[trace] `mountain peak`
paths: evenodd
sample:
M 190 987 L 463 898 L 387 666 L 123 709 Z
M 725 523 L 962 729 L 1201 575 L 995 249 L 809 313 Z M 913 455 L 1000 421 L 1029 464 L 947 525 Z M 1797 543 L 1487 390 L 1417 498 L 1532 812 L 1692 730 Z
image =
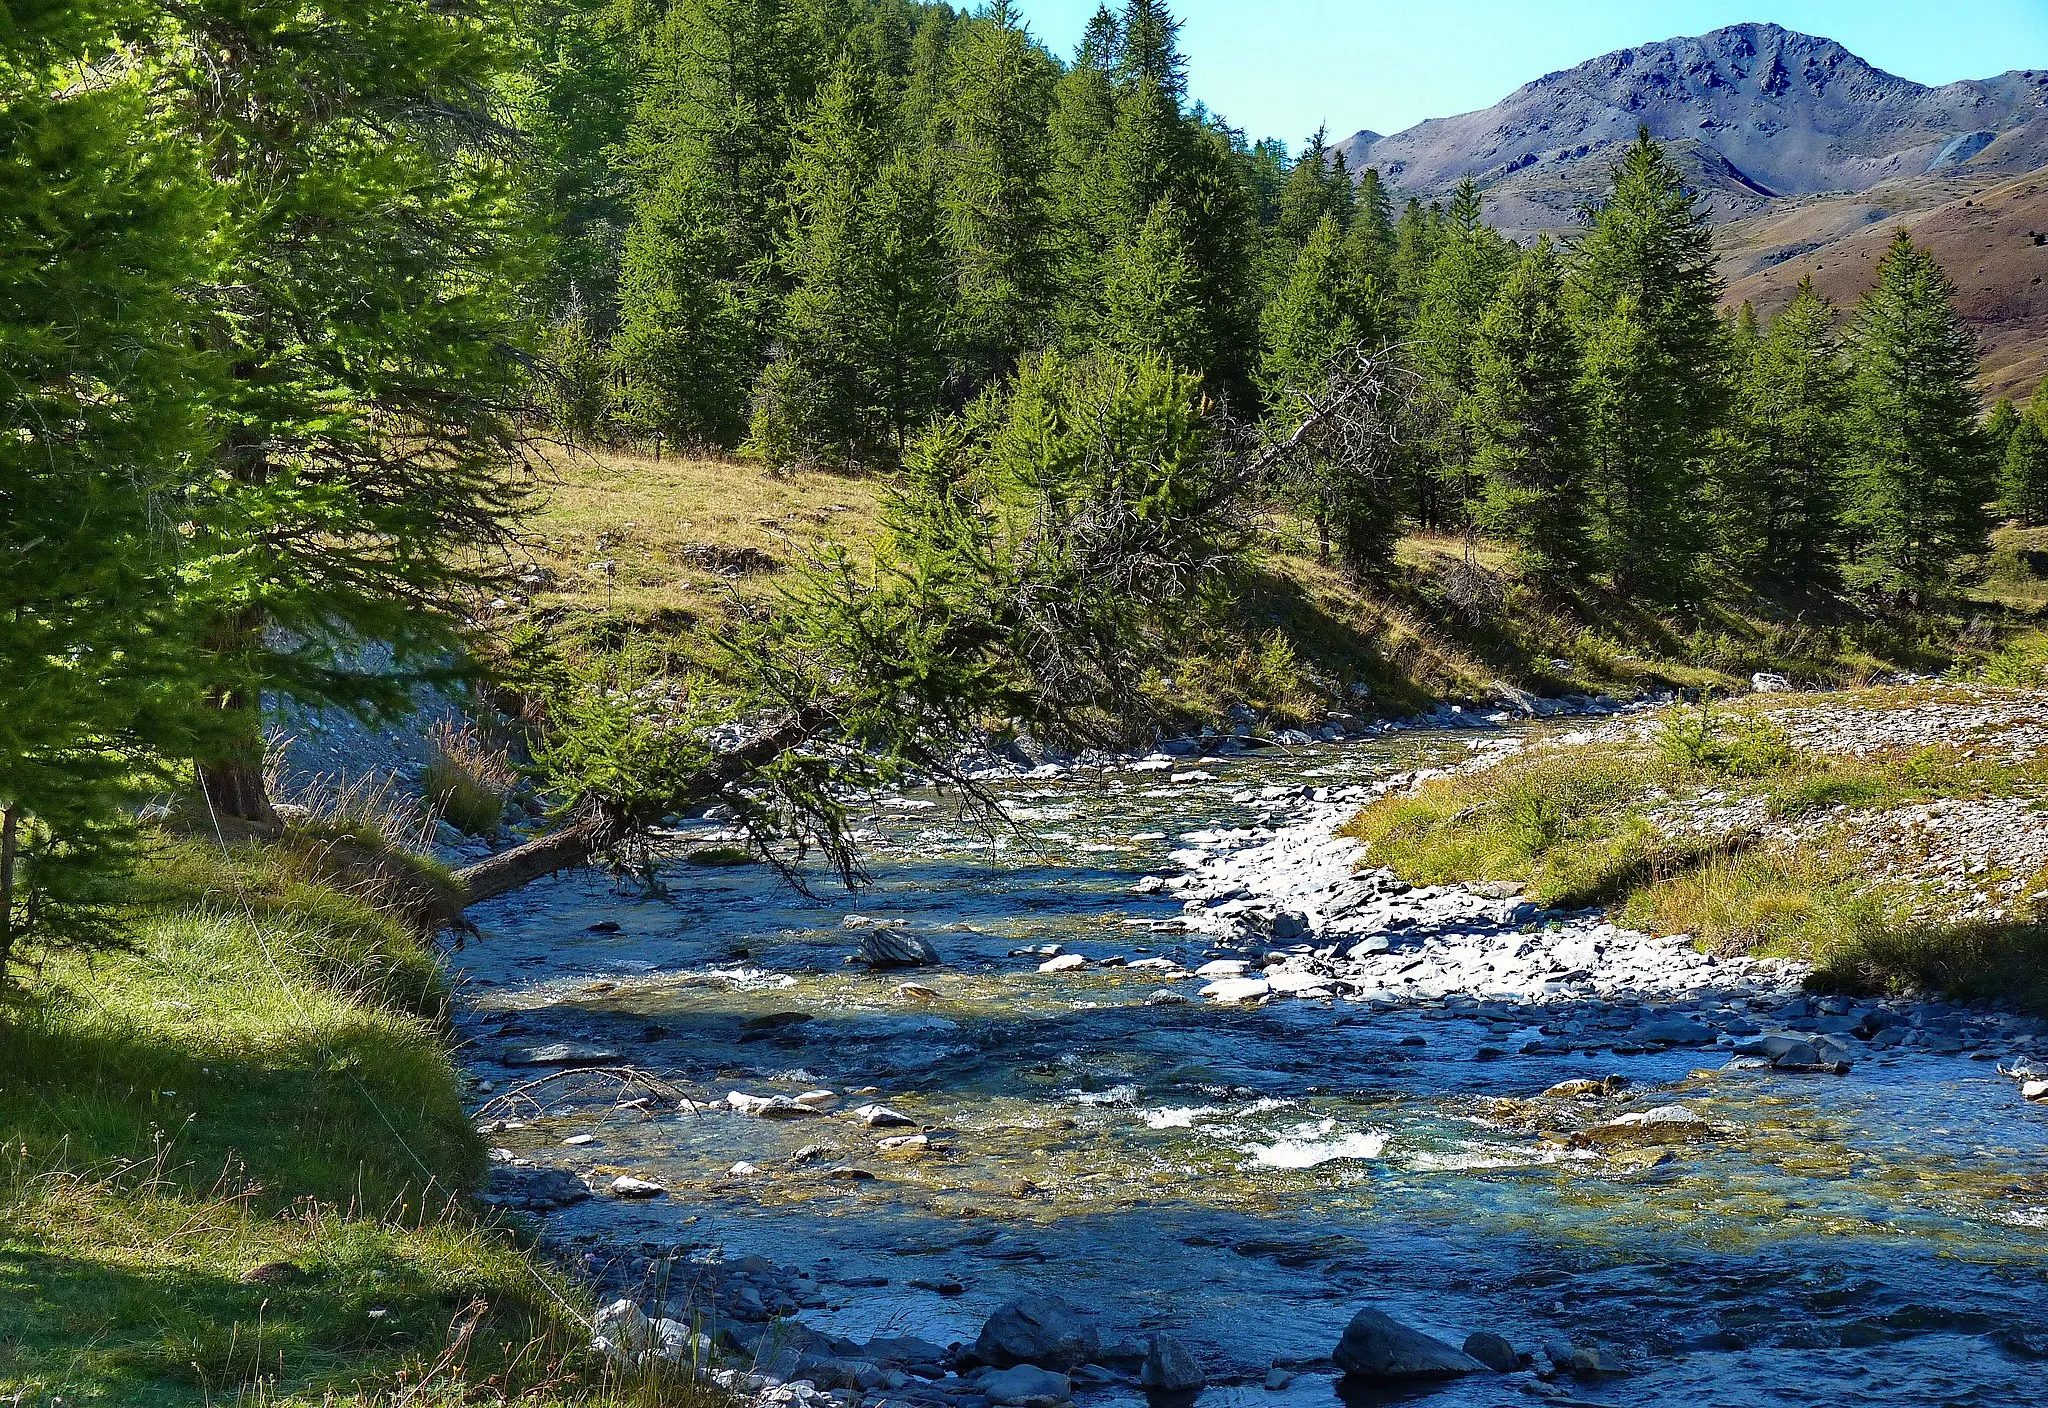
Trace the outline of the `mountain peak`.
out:
M 1746 214 L 1774 196 L 1865 189 L 1882 181 L 1967 165 L 1988 171 L 2032 169 L 2048 162 L 2048 85 L 2031 73 L 1930 88 L 1878 69 L 1836 41 L 1767 23 L 1743 23 L 1612 52 L 1530 82 L 1490 109 L 1426 122 L 1386 138 L 1363 132 L 1341 144 L 1352 170 L 1376 165 L 1390 185 L 1414 195 L 1437 196 L 1469 177 L 1488 189 L 1512 228 L 1547 228 L 1567 223 L 1579 204 L 1603 187 L 1615 151 L 1643 128 L 1675 147 L 1721 215 Z

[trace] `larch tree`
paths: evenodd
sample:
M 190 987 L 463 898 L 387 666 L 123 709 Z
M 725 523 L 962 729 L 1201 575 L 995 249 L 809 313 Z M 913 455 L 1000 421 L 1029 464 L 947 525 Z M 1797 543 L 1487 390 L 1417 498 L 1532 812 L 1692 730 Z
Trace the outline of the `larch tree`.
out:
M 621 417 L 642 432 L 685 443 L 734 444 L 745 427 L 748 392 L 763 358 L 780 297 L 772 254 L 786 217 L 782 188 L 795 106 L 804 102 L 792 18 L 782 0 L 682 0 L 667 12 L 649 39 L 636 108 L 620 158 L 631 183 L 634 214 L 623 244 L 619 283 L 619 327 L 611 348 L 622 390 Z
M 1183 369 L 1200 368 L 1207 352 L 1199 272 L 1190 256 L 1181 214 L 1169 197 L 1162 197 L 1130 240 L 1112 252 L 1104 282 L 1104 315 L 1098 338 L 1104 345 L 1134 359 L 1148 354 L 1164 358 Z
M 1717 311 L 1721 289 L 1711 236 L 1696 195 L 1646 128 L 1613 169 L 1611 193 L 1589 213 L 1588 229 L 1575 248 L 1572 274 L 1584 343 L 1583 390 L 1589 411 L 1590 485 L 1598 543 L 1619 587 L 1660 599 L 1675 599 L 1691 587 L 1705 538 L 1702 501 L 1711 436 L 1720 423 L 1727 397 L 1726 334 Z
M 2016 413 L 2002 443 L 2002 510 L 2024 527 L 2036 527 L 2048 522 L 2048 378 L 2044 378 L 2023 413 Z M 1992 437 L 1992 445 L 1997 448 L 2002 442 Z
M 209 368 L 197 345 L 205 330 L 185 293 L 204 277 L 210 209 L 196 153 L 150 110 L 146 73 L 121 58 L 151 27 L 144 5 L 12 4 L 0 33 L 0 507 L 0 984 L 26 948 L 115 940 L 109 883 L 118 873 L 137 800 L 131 785 L 161 753 L 189 752 L 204 680 L 193 671 L 197 626 L 185 607 L 180 506 L 207 468 Z
M 942 200 L 955 281 L 952 356 L 958 374 L 976 388 L 1007 372 L 1022 354 L 1050 341 L 1054 287 L 1048 180 L 1050 156 L 1047 128 L 1056 76 L 1054 63 L 1030 39 L 1009 0 L 996 1 L 966 24 L 952 51 L 945 117 L 949 141 L 944 152 Z
M 1835 331 L 1836 312 L 1807 279 L 1764 333 L 1738 323 L 1735 342 L 1738 357 L 1726 484 L 1714 501 L 1725 555 L 1745 578 L 1793 587 L 1828 588 L 1838 584 L 1842 542 L 1843 477 L 1847 462 L 1848 372 Z
M 1473 443 L 1473 465 L 1482 485 L 1476 515 L 1484 529 L 1515 544 L 1525 566 L 1538 574 L 1557 576 L 1582 570 L 1589 557 L 1585 486 L 1587 468 L 1585 410 L 1578 382 L 1579 352 L 1561 258 L 1546 235 L 1517 263 L 1476 329 L 1471 350 L 1473 377 L 1469 419 Z
M 1856 458 L 1846 514 L 1853 541 L 1847 576 L 1853 586 L 1902 598 L 1918 598 L 1945 585 L 1956 560 L 1983 547 L 1997 472 L 1983 444 L 1974 387 L 1978 356 L 1974 336 L 1955 308 L 1955 286 L 1932 256 L 1901 229 L 1878 267 L 1876 285 L 1859 301 L 1850 346 L 1856 369 L 1851 395 L 1851 430 Z
M 1358 348 L 1364 337 L 1353 310 L 1356 272 L 1350 265 L 1335 217 L 1327 214 L 1312 232 L 1295 261 L 1285 285 L 1265 309 L 1262 324 L 1263 357 L 1257 379 L 1271 424 L 1285 425 L 1297 416 L 1306 396 L 1322 392 L 1344 359 Z M 1347 569 L 1358 577 L 1378 576 L 1390 562 L 1399 504 L 1390 487 L 1358 474 L 1351 466 L 1313 459 L 1299 465 L 1292 483 L 1296 499 L 1317 527 L 1319 554 L 1327 561 L 1334 543 Z
M 218 197 L 217 254 L 202 286 L 211 352 L 228 375 L 211 399 L 215 471 L 194 493 L 187 574 L 191 596 L 208 614 L 206 669 L 218 716 L 199 768 L 206 799 L 222 815 L 268 820 L 259 701 L 269 693 L 374 712 L 407 705 L 409 683 L 440 671 L 458 637 L 466 597 L 491 581 L 492 553 L 523 498 L 527 331 L 519 296 L 537 273 L 536 242 L 497 85 L 517 59 L 508 5 L 499 0 L 351 0 L 310 10 L 293 0 L 173 0 L 159 36 L 165 98 L 199 146 Z M 358 648 L 367 641 L 390 647 L 393 668 Z
M 1478 187 L 1469 180 L 1461 184 L 1445 214 L 1442 230 L 1407 336 L 1412 362 L 1422 380 L 1417 399 L 1418 433 L 1411 452 L 1418 460 L 1418 473 L 1440 484 L 1439 513 L 1430 515 L 1455 527 L 1470 527 L 1480 484 L 1475 472 L 1470 402 L 1474 385 L 1474 342 L 1478 329 L 1516 258 L 1513 246 L 1483 223 Z

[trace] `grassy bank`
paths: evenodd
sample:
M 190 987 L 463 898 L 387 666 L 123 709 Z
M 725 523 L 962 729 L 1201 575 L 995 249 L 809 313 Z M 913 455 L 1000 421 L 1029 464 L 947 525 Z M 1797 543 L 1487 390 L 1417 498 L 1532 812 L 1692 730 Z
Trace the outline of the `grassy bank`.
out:
M 1874 618 L 1831 600 L 1770 601 L 1733 592 L 1663 612 L 1591 586 L 1565 591 L 1526 581 L 1499 547 L 1481 542 L 1469 559 L 1461 538 L 1412 533 L 1400 545 L 1388 580 L 1363 586 L 1317 558 L 1308 526 L 1278 515 L 1267 520 L 1250 574 L 1213 610 L 1155 646 L 1155 664 L 1141 686 L 1143 712 L 1190 726 L 1218 722 L 1233 705 L 1246 704 L 1281 723 L 1319 723 L 1331 707 L 1394 716 L 1442 699 L 1470 702 L 1501 698 L 1504 685 L 1541 694 L 1744 686 L 1756 670 L 1781 671 L 1804 683 L 1835 685 L 1942 668 L 1990 649 L 2007 626 L 2048 601 L 2048 581 L 2029 567 L 2028 545 L 2013 537 L 1986 561 L 1976 595 L 1945 607 Z M 859 552 L 877 539 L 887 480 L 816 472 L 779 474 L 751 460 L 601 453 L 563 458 L 550 472 L 542 509 L 530 526 L 524 584 L 485 613 L 498 648 L 520 658 L 573 656 L 637 633 L 667 641 L 682 658 L 700 658 L 707 638 L 738 613 L 771 605 L 786 575 L 820 544 L 839 541 Z
M 1876 749 L 1854 757 L 1800 745 L 1777 717 L 1824 701 L 1783 695 L 1758 697 L 1726 711 L 1673 708 L 1649 728 L 1609 741 L 1533 749 L 1496 766 L 1423 784 L 1365 809 L 1346 830 L 1368 846 L 1368 859 L 1418 884 L 1489 880 L 1520 884 L 1536 902 L 1553 907 L 1608 906 L 1623 924 L 1665 934 L 1688 934 L 1715 950 L 1796 956 L 1814 963 L 1821 986 L 1867 992 L 1937 990 L 1979 999 L 2011 999 L 2048 1012 L 2048 871 L 2017 874 L 1973 856 L 1887 851 L 1885 837 L 1924 821 L 1927 803 L 2010 803 L 2022 818 L 2048 791 L 2048 757 L 2005 753 L 1978 736 Z M 1879 715 L 1944 698 L 1943 690 L 1925 688 L 1858 691 L 1826 698 L 1826 707 Z M 2034 648 L 2020 645 L 1993 665 L 2011 669 Z M 1947 880 L 1969 874 L 1967 896 Z
M 152 847 L 129 925 L 130 951 L 52 960 L 0 1006 L 0 1402 L 25 1404 L 446 1403 L 608 1404 L 625 1400 L 580 1359 L 575 1291 L 524 1253 L 509 1234 L 471 1221 L 464 1197 L 484 1173 L 483 1149 L 466 1119 L 438 1020 L 445 993 L 434 956 L 393 918 L 325 885 L 304 857 L 253 843 L 231 853 L 168 837 Z

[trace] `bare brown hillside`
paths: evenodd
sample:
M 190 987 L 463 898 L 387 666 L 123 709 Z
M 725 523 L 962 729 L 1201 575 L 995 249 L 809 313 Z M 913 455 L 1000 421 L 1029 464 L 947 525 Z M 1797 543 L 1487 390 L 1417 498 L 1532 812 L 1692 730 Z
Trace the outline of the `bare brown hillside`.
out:
M 1885 247 L 1901 224 L 1936 255 L 1958 286 L 1961 310 L 1980 336 L 1984 358 L 1981 386 L 1987 397 L 2026 394 L 2048 373 L 2048 167 L 2007 183 L 1972 189 L 1930 178 L 1895 183 L 1864 193 L 1810 197 L 1718 230 L 1731 307 L 1749 300 L 1766 316 L 1785 305 L 1802 276 L 1812 276 L 1819 291 L 1845 311 L 1870 287 Z

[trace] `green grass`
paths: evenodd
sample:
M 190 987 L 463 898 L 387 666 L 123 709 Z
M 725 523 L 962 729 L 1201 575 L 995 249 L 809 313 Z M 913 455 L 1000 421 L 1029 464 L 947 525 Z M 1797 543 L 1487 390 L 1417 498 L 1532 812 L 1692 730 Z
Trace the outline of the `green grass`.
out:
M 1534 750 L 1484 770 L 1445 778 L 1381 799 L 1355 817 L 1345 832 L 1367 845 L 1367 860 L 1418 884 L 1492 880 L 1520 883 L 1532 899 L 1548 907 L 1611 906 L 1619 922 L 1658 933 L 1690 935 L 1715 951 L 1799 956 L 1815 963 L 1820 985 L 1875 993 L 1932 988 L 1969 996 L 2007 998 L 2048 1012 L 2048 930 L 2031 914 L 2003 924 L 1948 922 L 1930 904 L 1932 897 L 1905 880 L 1873 874 L 1847 831 L 1856 816 L 1939 799 L 2038 796 L 2048 789 L 2048 758 L 2009 761 L 1987 755 L 1969 740 L 1850 758 L 1798 750 L 1771 715 L 1812 700 L 1766 695 L 1742 713 L 1673 709 L 1649 741 Z M 1816 830 L 1797 846 L 1779 846 L 1745 831 L 1703 838 L 1671 837 L 1652 813 L 1757 799 L 1772 822 L 1809 818 Z M 1860 701 L 1871 707 L 1910 704 L 1912 691 L 1869 691 Z
M 132 918 L 132 951 L 54 957 L 0 1008 L 0 1402 L 131 1405 L 504 1402 L 553 1405 L 681 1402 L 695 1391 L 612 1384 L 580 1351 L 576 1288 L 532 1259 L 510 1232 L 473 1221 L 464 1196 L 484 1174 L 483 1150 L 466 1117 L 440 1025 L 446 994 L 434 955 L 393 917 L 330 887 L 305 853 L 247 844 L 227 855 L 194 841 L 164 838 L 154 845 Z M 293 1267 L 282 1282 L 248 1283 L 244 1273 L 271 1262 Z
M 1278 511 L 1267 517 L 1249 572 L 1149 645 L 1156 664 L 1137 694 L 1129 723 L 1148 738 L 1155 722 L 1175 729 L 1220 723 L 1234 704 L 1248 704 L 1280 725 L 1319 724 L 1330 707 L 1395 717 L 1440 701 L 1496 698 L 1501 684 L 1538 693 L 1743 688 L 1757 670 L 1781 671 L 1804 683 L 1837 685 L 1979 661 L 2030 607 L 2011 574 L 1995 577 L 2012 599 L 1993 591 L 1920 612 L 1872 615 L 1864 605 L 1826 597 L 1775 600 L 1709 584 L 1703 599 L 1683 608 L 1656 609 L 1592 583 L 1565 588 L 1526 580 L 1501 544 L 1477 542 L 1470 571 L 1462 538 L 1417 531 L 1402 539 L 1386 579 L 1362 584 L 1316 556 L 1311 525 Z M 554 466 L 527 541 L 535 570 L 488 621 L 493 648 L 510 679 L 637 637 L 655 641 L 681 670 L 717 667 L 711 637 L 741 614 L 772 606 L 790 571 L 828 542 L 864 554 L 878 538 L 887 477 L 775 471 L 749 459 L 609 453 L 577 456 Z M 2024 566 L 2015 549 L 1997 561 Z

